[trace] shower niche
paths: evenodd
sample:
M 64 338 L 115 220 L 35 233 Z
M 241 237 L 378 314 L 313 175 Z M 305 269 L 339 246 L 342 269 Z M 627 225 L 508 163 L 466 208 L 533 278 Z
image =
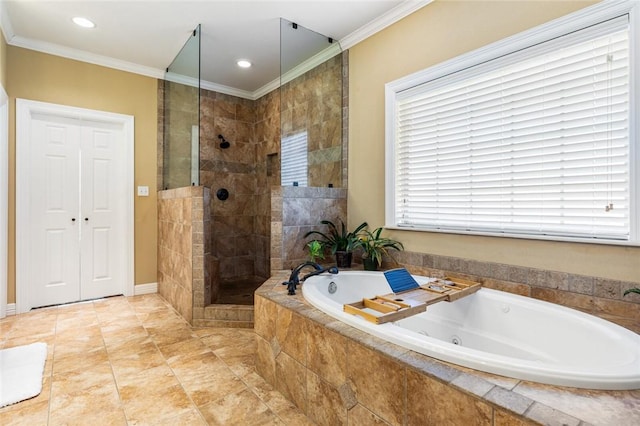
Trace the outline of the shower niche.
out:
M 202 88 L 200 68 L 206 62 L 193 52 L 208 52 L 201 44 L 200 27 L 196 30 L 159 84 L 159 124 L 162 131 L 159 137 L 159 207 L 158 291 L 193 325 L 223 325 L 251 326 L 252 320 L 253 293 L 271 274 L 271 270 L 282 268 L 282 248 L 292 245 L 289 240 L 297 238 L 286 231 L 274 234 L 274 226 L 282 229 L 287 220 L 296 221 L 296 205 L 284 206 L 281 198 L 272 199 L 282 186 L 298 186 L 301 190 L 311 186 L 341 188 L 345 187 L 343 149 L 345 129 L 342 122 L 343 106 L 343 55 L 337 42 L 283 19 L 275 30 L 280 32 L 280 74 L 273 77 L 279 83 L 275 89 L 254 100 Z

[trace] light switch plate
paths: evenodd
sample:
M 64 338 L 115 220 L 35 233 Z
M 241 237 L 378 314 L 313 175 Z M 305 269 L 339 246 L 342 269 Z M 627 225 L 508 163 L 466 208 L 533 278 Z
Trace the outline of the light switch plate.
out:
M 149 187 L 147 186 L 138 186 L 137 189 L 137 195 L 140 196 L 149 196 Z

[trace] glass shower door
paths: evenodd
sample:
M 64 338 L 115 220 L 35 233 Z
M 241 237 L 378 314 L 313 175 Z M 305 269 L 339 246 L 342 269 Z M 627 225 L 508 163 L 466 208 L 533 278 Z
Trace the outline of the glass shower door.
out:
M 182 187 L 199 185 L 199 162 L 200 94 L 200 48 L 201 42 L 200 25 L 193 32 L 177 56 L 167 69 L 164 84 L 164 122 L 163 182 L 162 189 L 170 189 Z

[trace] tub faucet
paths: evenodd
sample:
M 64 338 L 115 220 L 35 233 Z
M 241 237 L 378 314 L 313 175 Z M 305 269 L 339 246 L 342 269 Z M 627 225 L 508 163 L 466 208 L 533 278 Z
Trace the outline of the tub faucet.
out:
M 318 264 L 314 262 L 307 261 L 299 265 L 293 269 L 290 276 L 288 281 L 282 283 L 283 285 L 287 285 L 288 295 L 295 295 L 295 290 L 302 280 L 303 281 L 312 276 L 318 275 L 327 272 L 334 274 L 338 274 L 338 268 L 335 266 L 324 268 Z M 306 275 L 300 281 L 299 275 L 302 269 L 308 266 L 312 267 L 316 270 Z

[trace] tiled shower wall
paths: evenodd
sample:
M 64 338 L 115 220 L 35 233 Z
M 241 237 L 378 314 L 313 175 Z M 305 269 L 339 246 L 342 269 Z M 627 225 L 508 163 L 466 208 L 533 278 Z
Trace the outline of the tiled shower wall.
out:
M 159 138 L 166 132 L 167 138 L 162 149 L 158 151 L 159 169 L 163 171 L 164 175 L 160 174 L 158 182 L 159 189 L 174 188 L 191 185 L 191 141 L 193 126 L 198 124 L 198 93 L 197 88 L 167 81 L 159 81 L 159 88 L 158 104 Z M 164 110 L 163 105 L 165 99 L 169 108 Z M 166 164 L 167 168 L 161 167 Z
M 295 187 L 274 187 L 271 191 L 271 274 L 278 270 L 291 269 L 309 258 L 305 243 L 309 238 L 305 239 L 304 236 L 309 230 L 320 229 L 319 222 L 324 219 L 330 220 L 339 226 L 340 220 L 346 221 L 347 211 L 346 189 L 338 188 L 329 188 Z
M 255 218 L 259 214 L 255 200 L 257 191 L 256 172 L 255 109 L 255 102 L 249 100 L 201 89 L 200 151 L 200 184 L 211 189 L 210 209 L 211 213 L 211 232 L 206 235 L 212 248 L 212 253 L 219 261 L 219 274 L 222 281 L 255 277 L 256 241 Z M 219 189 L 226 189 L 229 194 L 228 199 L 222 201 L 215 196 Z M 230 148 L 222 149 L 218 135 L 222 135 L 230 144 Z
M 307 131 L 308 167 L 308 187 L 325 187 L 330 184 L 335 187 L 342 187 L 342 103 L 343 99 L 342 74 L 342 55 L 337 55 L 308 72 L 285 84 L 281 88 L 282 138 Z
M 256 120 L 255 137 L 257 145 L 256 180 L 257 180 L 255 229 L 257 245 L 255 263 L 256 276 L 265 277 L 270 276 L 271 206 L 271 188 L 280 185 L 280 90 L 274 90 L 256 101 Z
M 160 191 L 158 197 L 158 291 L 189 323 L 204 317 L 204 307 L 210 304 L 217 287 L 215 276 L 215 263 L 204 237 L 206 229 L 209 225 L 208 216 L 209 189 L 199 186 Z
M 344 187 L 346 183 L 346 156 L 347 132 L 346 121 L 340 126 L 340 115 L 346 116 L 345 97 L 347 93 L 346 64 L 348 56 L 345 52 L 285 85 L 282 90 L 283 101 L 288 107 L 282 121 L 280 112 L 281 102 L 281 90 L 277 89 L 255 101 L 239 98 L 202 89 L 200 93 L 200 184 L 211 189 L 211 232 L 206 237 L 211 249 L 211 253 L 219 262 L 219 272 L 221 280 L 233 280 L 254 277 L 268 277 L 270 272 L 271 206 L 271 188 L 280 186 L 280 150 L 281 122 L 289 130 L 307 128 L 309 133 L 310 185 Z M 165 113 L 177 119 L 185 114 L 162 110 L 162 101 L 167 92 L 161 81 L 158 89 L 159 109 L 159 147 L 158 151 L 159 177 L 162 177 L 162 167 L 165 155 L 161 132 Z M 171 91 L 190 99 L 193 88 L 185 87 Z M 224 201 L 216 199 L 216 191 L 222 188 L 229 190 L 229 198 Z M 227 149 L 220 149 L 218 135 L 223 135 L 232 145 Z M 173 128 L 180 129 L 179 123 L 174 123 Z M 188 140 L 189 135 L 185 132 L 183 140 Z M 189 114 L 186 121 L 192 122 Z
M 207 250 L 206 263 L 215 283 L 205 299 L 215 302 L 217 285 L 214 279 L 233 280 L 251 277 L 268 277 L 272 268 L 271 255 L 272 215 L 271 200 L 271 188 L 280 186 L 280 149 L 281 123 L 291 128 L 302 125 L 309 126 L 310 140 L 310 184 L 325 186 L 330 182 L 336 187 L 346 187 L 348 94 L 348 52 L 341 55 L 285 85 L 283 96 L 287 97 L 289 120 L 280 121 L 281 91 L 277 89 L 255 101 L 248 100 L 205 90 L 200 91 L 200 184 L 211 189 L 210 216 L 205 212 L 204 223 L 211 230 L 204 233 Z M 185 130 L 192 124 L 191 108 L 186 114 L 163 110 L 163 100 L 166 94 L 164 81 L 158 81 L 158 190 L 162 190 L 163 165 L 166 155 L 163 137 L 165 113 L 177 119 L 185 116 Z M 291 265 L 305 257 L 304 246 L 290 238 L 284 245 L 295 250 L 290 254 L 276 256 L 276 264 Z M 172 95 L 183 93 L 190 109 L 193 89 L 185 86 L 172 91 Z M 335 217 L 346 218 L 346 199 L 331 195 L 332 200 L 343 199 Z M 216 191 L 221 188 L 228 189 L 230 196 L 224 201 L 216 199 Z M 229 149 L 220 149 L 218 135 L 223 135 L 231 144 Z M 286 229 L 285 237 L 291 236 L 291 232 L 297 225 Z M 185 131 L 183 140 L 187 141 L 190 135 Z M 160 241 L 160 245 L 167 247 L 170 243 Z M 287 214 L 295 223 L 295 214 Z M 179 123 L 174 123 L 174 129 L 180 129 Z M 276 207 L 282 217 L 282 206 Z M 337 124 L 342 113 L 342 126 Z M 318 202 L 326 202 L 322 195 Z M 299 202 L 306 197 L 298 197 Z

